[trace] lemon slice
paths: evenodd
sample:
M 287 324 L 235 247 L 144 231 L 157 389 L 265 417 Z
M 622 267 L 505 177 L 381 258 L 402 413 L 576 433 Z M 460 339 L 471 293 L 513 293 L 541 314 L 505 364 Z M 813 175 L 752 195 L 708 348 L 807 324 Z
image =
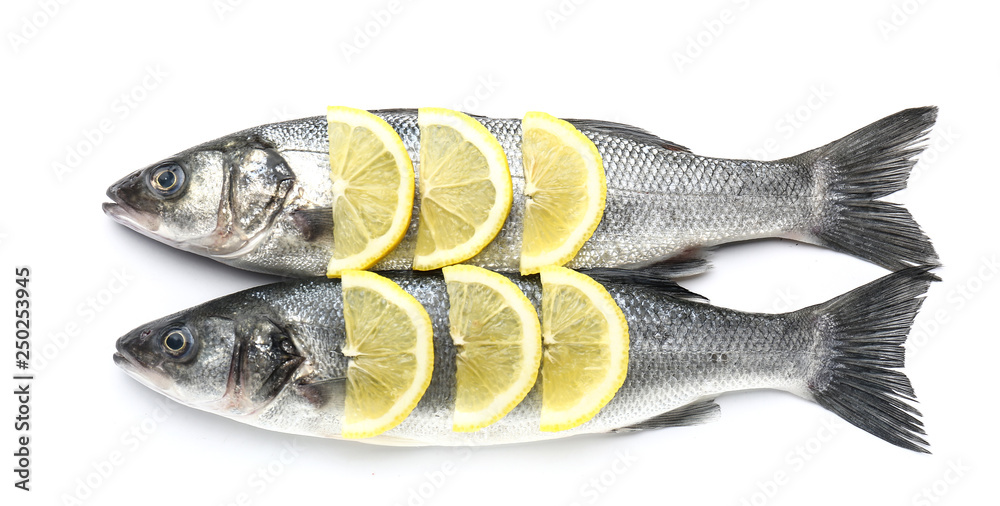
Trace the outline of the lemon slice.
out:
M 334 247 L 327 271 L 328 277 L 338 277 L 345 269 L 366 269 L 390 252 L 402 239 L 408 227 L 412 212 L 414 192 L 414 174 L 411 162 L 401 139 L 392 127 L 382 119 L 366 111 L 344 107 L 328 107 L 329 151 L 333 198 Z
M 541 430 L 552 432 L 573 428 L 592 418 L 615 394 L 624 382 L 627 372 L 629 348 L 628 326 L 622 311 L 604 287 L 587 276 L 566 268 L 549 266 L 541 268 L 542 298 L 542 338 L 543 342 Z
M 417 270 L 430 270 L 467 260 L 478 253 L 493 240 L 504 224 L 512 203 L 512 187 L 507 159 L 497 139 L 480 123 L 466 114 L 439 108 L 421 108 L 418 112 L 418 123 L 420 131 L 420 212 L 413 268 Z
M 517 286 L 504 276 L 479 267 L 464 265 L 456 265 L 443 268 L 449 299 L 450 334 L 457 349 L 457 383 L 453 430 L 459 432 L 472 432 L 483 428 L 497 421 L 513 409 L 527 394 L 535 383 L 541 357 L 541 330 L 534 306 Z
M 606 181 L 601 157 L 595 145 L 570 123 L 540 112 L 528 112 L 522 122 L 522 151 L 525 180 L 524 192 L 527 197 L 524 212 L 520 270 L 522 274 L 538 273 L 540 267 L 547 265 L 562 265 L 572 259 L 598 226 L 603 215 L 606 197 Z
M 346 341 L 341 352 L 350 359 L 347 371 L 345 413 L 342 435 L 346 438 L 363 438 L 377 435 L 394 427 L 404 420 L 415 407 L 430 383 L 434 359 L 432 326 L 430 318 L 420 303 L 391 280 L 370 272 L 350 270 L 343 272 L 342 286 Z

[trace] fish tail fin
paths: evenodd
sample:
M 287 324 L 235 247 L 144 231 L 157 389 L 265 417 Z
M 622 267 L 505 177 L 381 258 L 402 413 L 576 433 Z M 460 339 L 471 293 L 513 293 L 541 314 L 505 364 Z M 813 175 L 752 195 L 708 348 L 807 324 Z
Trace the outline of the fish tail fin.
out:
M 892 444 L 918 452 L 929 453 L 920 413 L 910 404 L 916 402 L 915 393 L 907 376 L 897 369 L 904 366 L 904 343 L 930 283 L 939 279 L 930 272 L 930 265 L 902 269 L 822 304 L 801 310 L 814 322 L 818 341 L 816 362 L 818 366 L 807 379 L 807 386 L 815 401 L 852 424 Z
M 822 197 L 823 204 L 805 234 L 807 241 L 863 258 L 891 270 L 896 270 L 912 265 L 939 265 L 939 259 L 930 241 L 907 210 L 899 205 L 878 199 L 905 188 L 909 174 L 924 146 L 920 145 L 935 122 L 937 107 L 924 107 L 904 110 L 877 121 L 831 143 L 792 158 L 797 163 L 812 167 L 818 180 L 825 182 L 827 190 Z

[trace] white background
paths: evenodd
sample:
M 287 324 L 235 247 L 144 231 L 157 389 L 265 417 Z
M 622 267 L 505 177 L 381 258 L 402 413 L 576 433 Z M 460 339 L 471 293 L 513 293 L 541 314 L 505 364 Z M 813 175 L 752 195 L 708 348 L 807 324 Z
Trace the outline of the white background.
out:
M 825 6 L 789 0 L 684 2 L 528 1 L 494 3 L 366 0 L 335 6 L 319 2 L 216 1 L 147 3 L 19 0 L 2 4 L 3 193 L 0 232 L 2 307 L 13 307 L 14 266 L 30 265 L 36 380 L 31 387 L 31 493 L 13 489 L 14 397 L 1 395 L 3 504 L 321 504 L 572 503 L 783 504 L 964 504 L 995 500 L 997 324 L 997 233 L 997 126 L 1000 61 L 994 2 L 890 0 L 830 2 Z M 168 402 L 124 375 L 110 360 L 116 338 L 146 321 L 274 278 L 246 273 L 158 244 L 114 223 L 100 211 L 106 187 L 127 173 L 203 141 L 261 123 L 322 114 L 329 103 L 364 108 L 443 106 L 486 115 L 519 117 L 531 109 L 560 116 L 605 119 L 637 125 L 707 156 L 774 158 L 798 154 L 906 107 L 940 105 L 940 118 L 909 189 L 890 198 L 905 204 L 931 236 L 945 264 L 913 331 L 906 370 L 919 396 L 934 455 L 918 455 L 890 445 L 787 393 L 761 392 L 724 395 L 720 423 L 613 437 L 579 437 L 553 442 L 478 449 L 471 454 L 445 448 L 398 449 L 273 434 Z M 684 284 L 723 306 L 774 313 L 818 303 L 887 273 L 859 259 L 792 242 L 765 241 L 723 248 L 714 255 L 714 270 Z M 14 374 L 12 317 L 7 309 L 2 370 Z

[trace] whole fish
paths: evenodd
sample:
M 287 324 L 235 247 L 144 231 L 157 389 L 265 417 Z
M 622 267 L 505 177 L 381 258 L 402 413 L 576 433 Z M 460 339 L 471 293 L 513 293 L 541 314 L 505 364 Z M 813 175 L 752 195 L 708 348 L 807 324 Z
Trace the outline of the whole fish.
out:
M 517 407 L 497 422 L 473 434 L 452 432 L 456 385 L 456 349 L 449 334 L 447 291 L 440 273 L 395 272 L 385 274 L 424 305 L 433 323 L 435 356 L 431 383 L 415 409 L 400 425 L 366 442 L 405 445 L 493 444 L 532 441 L 580 434 L 630 431 L 700 423 L 719 415 L 714 398 L 722 393 L 750 389 L 781 389 L 818 403 L 857 426 L 893 444 L 919 452 L 927 452 L 919 413 L 909 404 L 916 399 L 908 378 L 898 370 L 904 364 L 903 344 L 929 283 L 937 278 L 925 267 L 905 268 L 827 302 L 785 314 L 744 313 L 685 299 L 693 294 L 665 280 L 621 270 L 598 270 L 591 273 L 611 294 L 627 318 L 630 340 L 627 378 L 613 399 L 592 419 L 575 428 L 560 432 L 539 431 L 541 396 L 539 383 Z M 178 402 L 273 431 L 333 438 L 341 437 L 348 359 L 340 351 L 345 339 L 340 281 L 323 279 L 266 285 L 221 298 L 143 325 L 119 339 L 114 359 L 129 375 Z M 511 278 L 538 308 L 542 295 L 537 276 Z M 179 331 L 189 342 L 182 356 L 167 350 L 166 335 L 176 339 Z
M 567 267 L 578 268 L 658 266 L 676 275 L 697 273 L 707 267 L 702 254 L 706 247 L 737 241 L 769 237 L 791 238 L 852 254 L 893 270 L 910 265 L 935 265 L 938 258 L 930 242 L 904 208 L 878 199 L 904 188 L 922 141 L 936 119 L 936 107 L 924 107 L 898 112 L 827 145 L 796 156 L 774 161 L 732 160 L 698 156 L 683 147 L 631 126 L 595 120 L 568 120 L 594 142 L 602 157 L 607 179 L 607 200 L 602 222 Z M 166 244 L 248 270 L 294 277 L 325 276 L 333 245 L 332 200 L 326 117 L 313 117 L 256 127 L 203 144 L 130 174 L 110 187 L 104 212 L 122 224 Z M 524 202 L 520 120 L 476 117 L 499 141 L 508 159 L 515 198 L 506 223 L 493 242 L 467 263 L 505 272 L 518 271 Z M 372 111 L 389 123 L 401 137 L 419 178 L 419 132 L 416 109 Z M 417 194 L 411 224 L 402 242 L 372 270 L 410 269 L 414 255 L 420 199 Z M 171 189 L 166 192 L 153 177 L 169 178 Z

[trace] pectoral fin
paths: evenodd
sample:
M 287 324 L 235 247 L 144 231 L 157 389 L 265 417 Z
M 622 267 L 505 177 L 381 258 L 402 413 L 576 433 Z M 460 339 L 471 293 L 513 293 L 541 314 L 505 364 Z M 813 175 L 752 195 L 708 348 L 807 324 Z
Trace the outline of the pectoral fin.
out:
M 332 230 L 334 225 L 333 218 L 333 211 L 331 207 L 319 206 L 313 207 L 300 207 L 292 212 L 292 218 L 296 227 L 307 241 L 311 241 Z
M 346 377 L 328 379 L 313 381 L 308 378 L 304 378 L 298 381 L 295 385 L 297 391 L 314 406 L 318 409 L 332 403 L 338 406 L 343 406 L 346 395 Z

